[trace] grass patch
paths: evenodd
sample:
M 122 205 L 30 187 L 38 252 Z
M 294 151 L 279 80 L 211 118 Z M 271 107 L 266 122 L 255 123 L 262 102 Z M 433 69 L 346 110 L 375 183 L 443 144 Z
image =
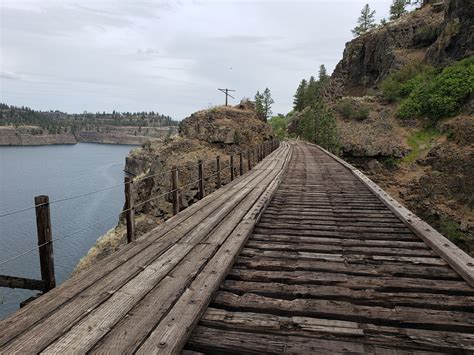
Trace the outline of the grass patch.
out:
M 404 163 L 409 164 L 413 163 L 417 159 L 418 159 L 422 152 L 426 150 L 431 148 L 434 140 L 442 135 L 438 130 L 434 128 L 418 131 L 414 133 L 408 137 L 407 142 L 411 149 L 410 153 L 405 156 L 402 160 Z

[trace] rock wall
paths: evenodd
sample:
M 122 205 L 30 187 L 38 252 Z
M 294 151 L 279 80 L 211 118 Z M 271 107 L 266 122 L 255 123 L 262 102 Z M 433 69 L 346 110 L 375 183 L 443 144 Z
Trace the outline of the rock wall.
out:
M 342 60 L 338 63 L 332 75 L 332 81 L 343 87 L 344 93 L 354 95 L 364 95 L 368 88 L 375 86 L 388 76 L 392 71 L 400 68 L 413 60 L 424 60 L 427 49 L 436 39 L 444 18 L 443 12 L 434 10 L 432 5 L 427 5 L 417 10 L 374 30 L 362 35 L 347 43 L 344 51 Z
M 14 128 L 6 127 L 0 127 L 0 146 L 26 146 L 45 145 L 76 144 L 77 142 L 75 136 L 71 134 L 40 135 L 35 135 L 17 132 Z
M 472 0 L 450 0 L 445 8 L 444 21 L 442 25 L 442 30 L 435 43 L 428 49 L 427 58 L 428 62 L 438 66 L 445 65 L 454 60 L 458 60 L 474 54 L 474 4 Z

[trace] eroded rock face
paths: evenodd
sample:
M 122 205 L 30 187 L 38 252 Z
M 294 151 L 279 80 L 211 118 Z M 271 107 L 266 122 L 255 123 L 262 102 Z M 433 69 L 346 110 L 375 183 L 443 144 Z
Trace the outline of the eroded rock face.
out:
M 436 66 L 445 65 L 454 60 L 459 60 L 474 54 L 474 4 L 472 0 L 449 0 L 445 7 L 445 18 L 442 26 L 442 30 L 435 43 L 428 49 L 427 58 L 428 62 Z
M 247 102 L 243 102 L 235 107 L 227 107 L 223 106 L 197 112 L 182 121 L 179 128 L 179 132 L 181 136 L 191 139 L 196 139 L 213 144 L 234 145 L 245 145 L 262 143 L 262 140 L 271 138 L 272 133 L 269 125 L 258 118 L 254 110 L 254 106 Z
M 443 13 L 434 11 L 432 5 L 428 5 L 386 25 L 358 37 L 346 44 L 342 60 L 337 65 L 332 75 L 332 81 L 337 81 L 344 89 L 344 93 L 356 96 L 365 94 L 367 88 L 375 86 L 388 76 L 392 71 L 400 68 L 411 61 L 424 58 L 424 54 L 427 46 L 432 44 L 437 37 L 437 30 L 443 21 Z

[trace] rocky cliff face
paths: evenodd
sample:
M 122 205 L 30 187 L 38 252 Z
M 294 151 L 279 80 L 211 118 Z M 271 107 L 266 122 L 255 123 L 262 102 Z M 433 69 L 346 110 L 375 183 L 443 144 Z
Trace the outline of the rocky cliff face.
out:
M 56 134 L 52 135 L 48 134 L 40 135 L 34 135 L 26 133 L 21 132 L 11 127 L 0 127 L 0 146 L 22 146 L 49 145 L 72 144 L 76 144 L 77 142 L 75 136 L 71 134 Z
M 438 66 L 445 65 L 454 60 L 458 60 L 470 56 L 474 54 L 474 5 L 472 0 L 449 0 L 445 9 L 444 20 L 441 29 L 440 34 L 434 44 L 428 49 L 427 56 L 428 62 Z
M 421 60 L 436 66 L 443 66 L 454 60 L 458 60 L 474 55 L 474 6 L 471 0 L 448 0 L 444 2 L 429 3 L 421 8 L 396 20 L 358 37 L 346 44 L 342 60 L 337 65 L 332 76 L 333 83 L 338 83 L 337 88 L 342 89 L 342 94 L 358 95 L 364 95 L 368 89 L 375 87 L 393 71 L 399 69 L 410 62 Z

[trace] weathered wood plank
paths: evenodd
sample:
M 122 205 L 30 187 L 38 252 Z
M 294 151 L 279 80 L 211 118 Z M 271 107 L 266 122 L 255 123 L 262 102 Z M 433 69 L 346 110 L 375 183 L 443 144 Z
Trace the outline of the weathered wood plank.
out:
M 387 307 L 402 306 L 443 310 L 453 310 L 474 313 L 474 296 L 463 296 L 463 297 L 432 293 L 424 293 L 421 298 L 419 293 L 406 291 L 394 292 L 372 289 L 365 289 L 363 290 L 337 286 L 314 285 L 302 284 L 288 284 L 276 282 L 271 283 L 239 281 L 228 279 L 221 285 L 220 290 L 227 291 L 238 294 L 249 293 L 253 293 L 267 297 L 286 299 L 303 298 L 308 298 L 345 301 L 355 304 L 380 306 Z
M 218 291 L 212 304 L 232 310 L 274 314 L 333 319 L 360 322 L 381 325 L 425 329 L 470 333 L 474 333 L 474 314 L 463 312 L 414 308 L 410 307 L 396 306 L 392 308 L 360 305 L 342 301 L 298 298 L 290 300 L 268 297 L 247 293 L 240 296 L 229 292 Z
M 311 271 L 271 271 L 252 270 L 233 268 L 229 273 L 228 277 L 233 279 L 246 281 L 261 282 L 280 282 L 290 284 L 334 285 L 358 289 L 376 289 L 396 292 L 402 290 L 414 292 L 455 294 L 459 295 L 474 296 L 474 289 L 465 283 L 457 281 L 444 280 L 442 281 L 425 279 L 421 279 L 397 277 L 372 277 Z
M 291 335 L 303 337 L 318 338 L 331 340 L 356 341 L 364 344 L 383 345 L 390 343 L 407 350 L 423 350 L 449 352 L 459 351 L 463 349 L 474 350 L 474 335 L 470 334 L 436 331 L 375 326 L 361 323 L 318 318 L 300 317 L 287 317 L 268 314 L 245 312 L 233 312 L 209 307 L 200 322 L 200 325 L 224 330 L 237 330 L 252 333 L 263 333 L 287 336 Z M 190 345 L 194 343 L 192 337 Z
M 385 262 L 381 263 L 358 262 L 358 259 L 351 263 L 351 259 L 344 259 L 344 262 L 337 262 L 313 260 L 302 259 L 295 257 L 290 253 L 288 258 L 286 253 L 276 253 L 278 257 L 263 256 L 254 254 L 251 258 L 241 255 L 236 262 L 235 267 L 242 269 L 271 270 L 294 271 L 298 270 L 309 271 L 318 271 L 334 273 L 345 273 L 350 275 L 371 276 L 389 276 L 400 277 L 423 278 L 437 280 L 461 280 L 460 276 L 448 266 L 440 266 L 418 265 Z
M 249 240 L 245 247 L 250 248 L 272 251 L 273 250 L 308 252 L 317 252 L 347 255 L 345 254 L 366 255 L 392 255 L 403 256 L 426 257 L 432 257 L 437 255 L 429 249 L 419 249 L 397 248 L 383 247 L 367 245 L 360 246 L 340 245 L 329 245 L 310 243 L 305 243 L 301 242 L 297 243 L 271 242 L 266 242 L 255 240 Z

